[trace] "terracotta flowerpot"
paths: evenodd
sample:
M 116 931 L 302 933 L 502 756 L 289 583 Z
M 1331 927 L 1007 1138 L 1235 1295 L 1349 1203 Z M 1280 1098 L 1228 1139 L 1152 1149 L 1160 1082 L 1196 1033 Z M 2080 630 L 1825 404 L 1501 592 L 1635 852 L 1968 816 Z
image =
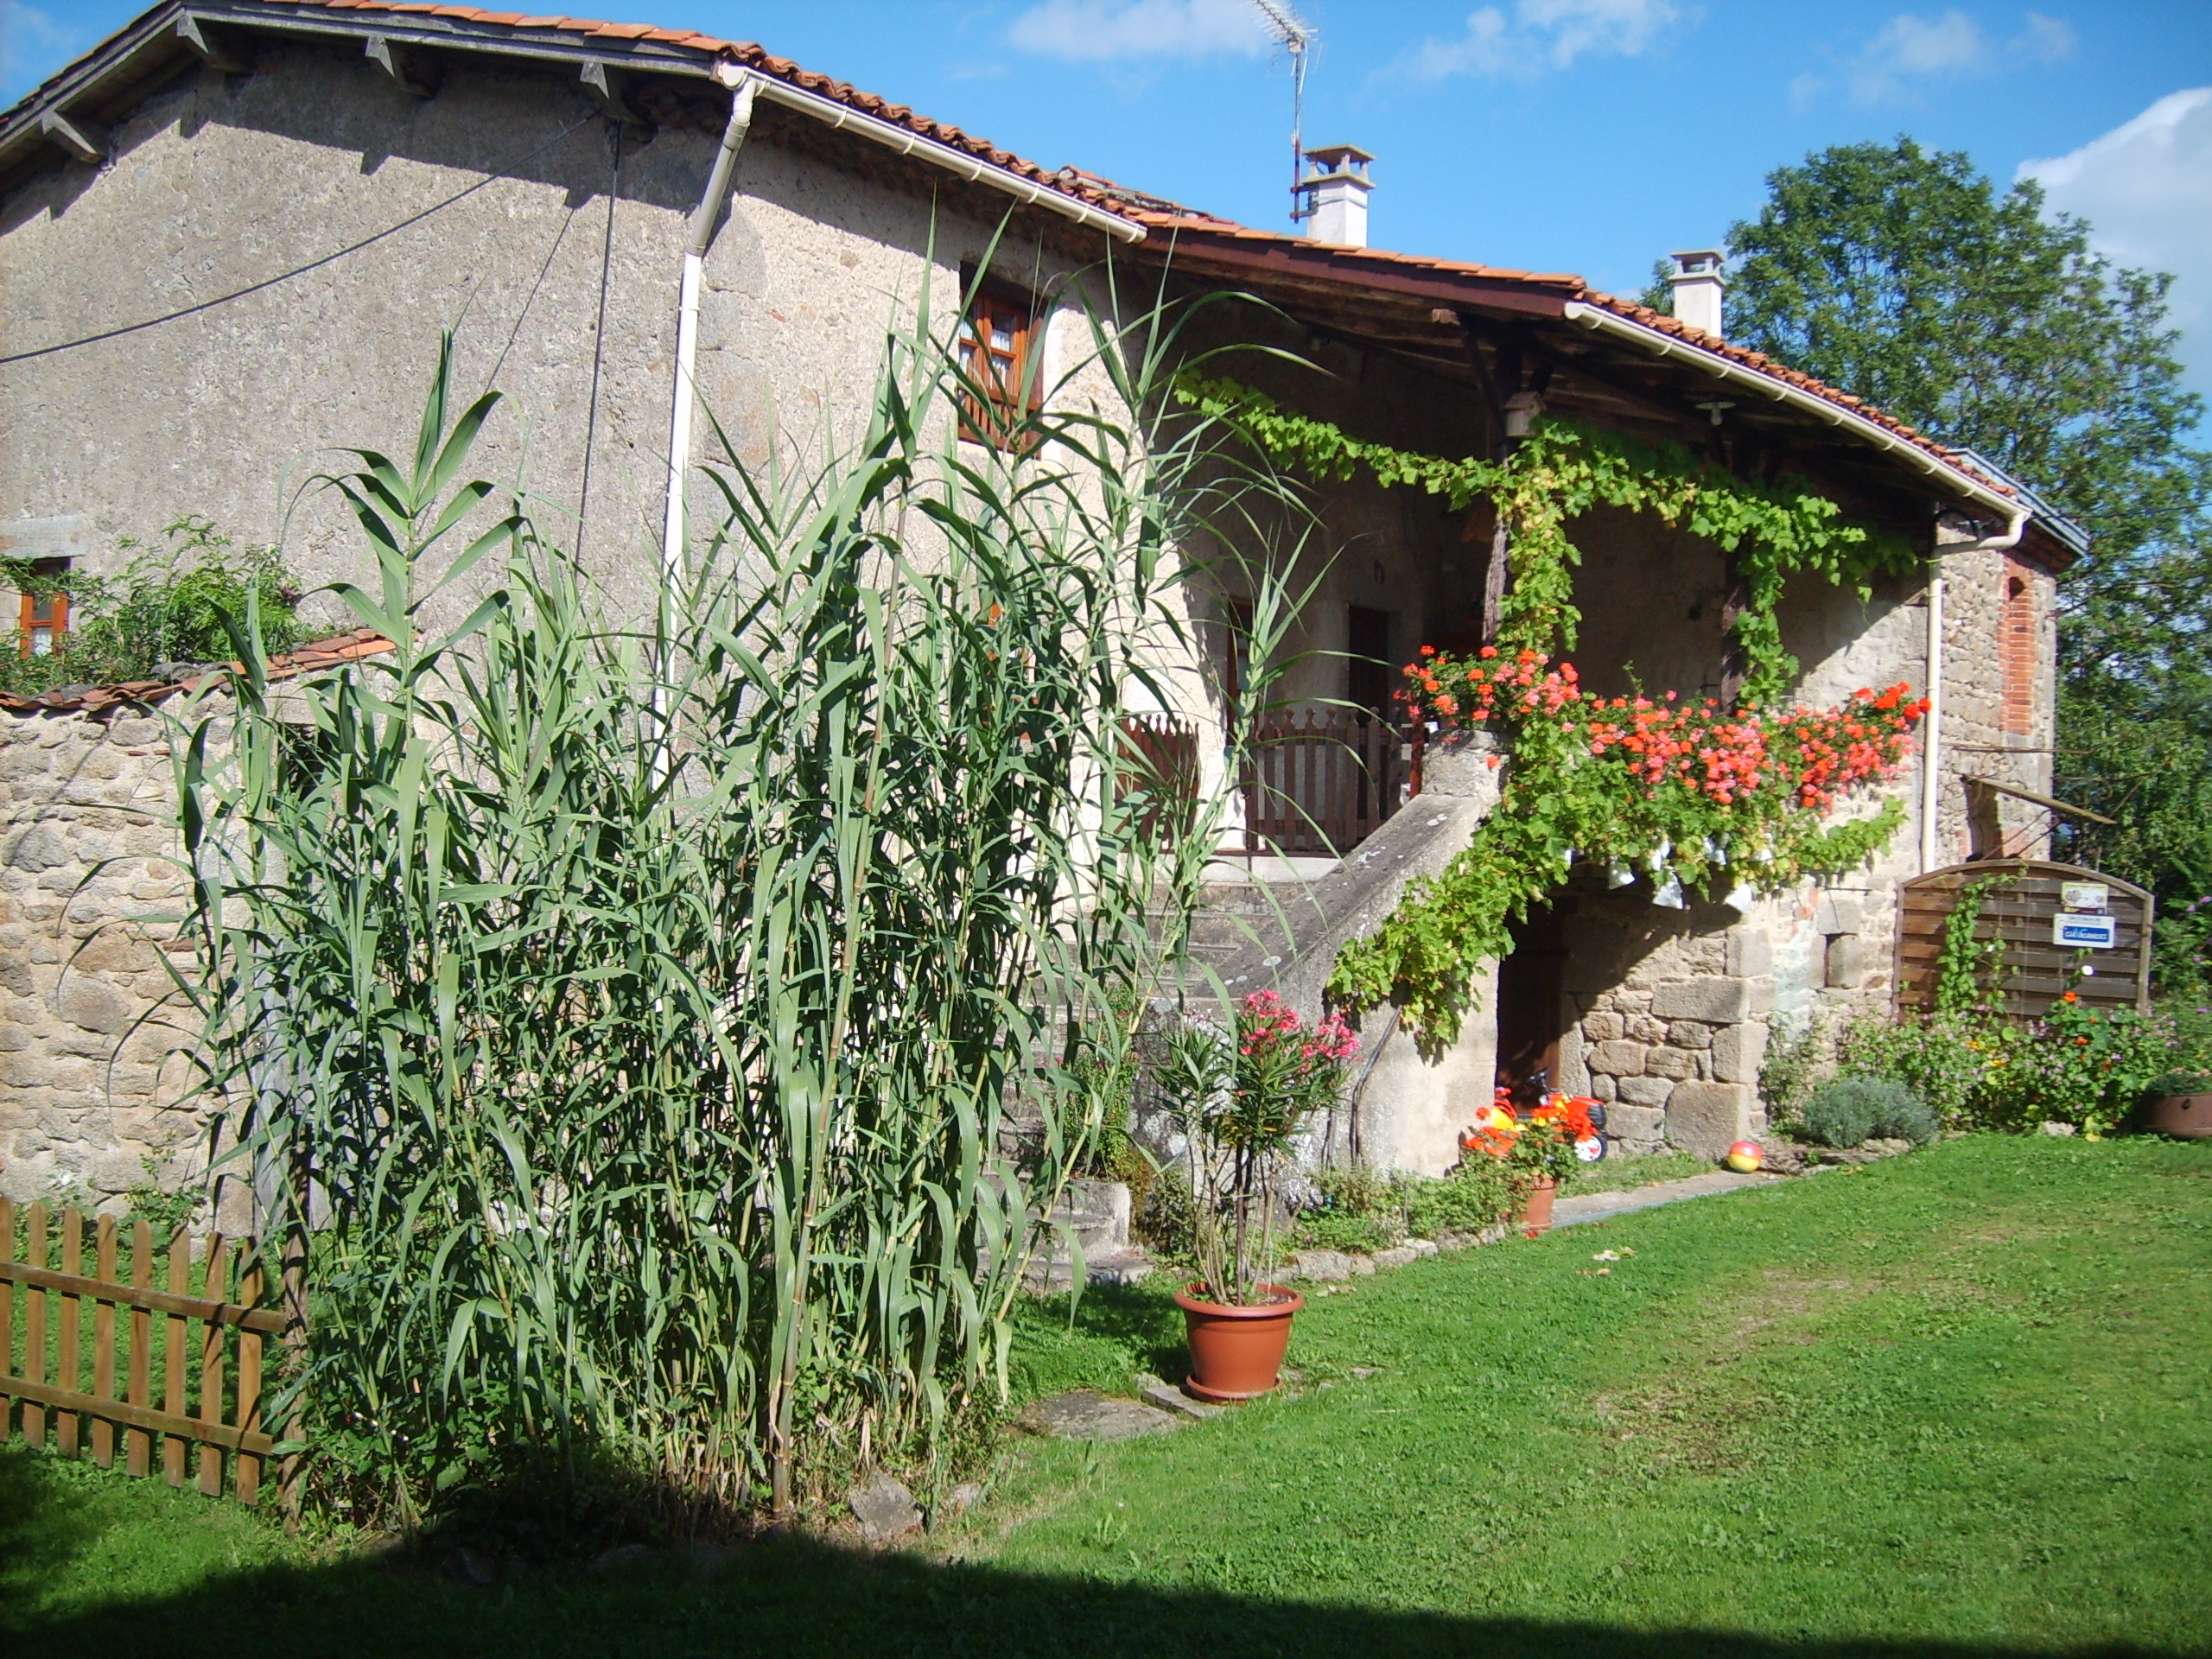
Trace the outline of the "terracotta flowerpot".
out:
M 1557 1184 L 1554 1179 L 1547 1177 L 1540 1179 L 1531 1187 L 1526 1198 L 1521 1224 L 1526 1236 L 1534 1238 L 1548 1230 L 1553 1224 L 1553 1209 Z
M 2141 1114 L 2140 1127 L 2145 1131 L 2177 1138 L 2193 1139 L 2212 1138 L 2212 1093 L 2167 1096 L 2151 1102 Z
M 1185 1314 L 1192 1374 L 1185 1386 L 1190 1393 L 1209 1401 L 1232 1402 L 1257 1397 L 1277 1387 L 1294 1316 L 1304 1307 L 1303 1297 L 1282 1287 L 1262 1284 L 1260 1290 L 1280 1300 L 1255 1306 L 1231 1306 L 1204 1300 L 1185 1290 L 1174 1298 Z

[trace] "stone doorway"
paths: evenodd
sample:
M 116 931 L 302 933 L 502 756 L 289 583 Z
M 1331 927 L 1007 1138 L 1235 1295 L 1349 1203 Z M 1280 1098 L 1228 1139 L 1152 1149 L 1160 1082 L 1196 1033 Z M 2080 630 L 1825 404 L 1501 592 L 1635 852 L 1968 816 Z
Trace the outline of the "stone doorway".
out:
M 1561 1042 L 1570 1023 L 1564 995 L 1567 957 L 1560 917 L 1556 910 L 1544 906 L 1512 927 L 1513 950 L 1500 963 L 1495 986 L 1497 1030 L 1496 1084 L 1512 1091 L 1516 1106 L 1534 1106 L 1545 1090 L 1559 1085 Z

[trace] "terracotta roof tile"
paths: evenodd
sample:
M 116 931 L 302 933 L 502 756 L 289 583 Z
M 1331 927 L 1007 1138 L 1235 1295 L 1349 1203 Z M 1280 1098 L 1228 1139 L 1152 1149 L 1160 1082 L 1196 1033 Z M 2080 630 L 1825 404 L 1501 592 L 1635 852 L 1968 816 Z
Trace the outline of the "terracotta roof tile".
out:
M 1465 262 L 1411 256 L 1378 249 L 1325 244 L 1280 232 L 1257 230 L 1198 213 L 1136 211 L 1134 215 L 1149 229 L 1172 238 L 1179 231 L 1219 238 L 1325 251 L 1347 263 L 1421 270 L 1440 274 L 1570 289 L 1573 299 L 1619 315 L 1841 407 L 1892 433 L 2001 494 L 2015 493 L 2005 481 L 1988 477 L 1960 454 L 1864 400 L 1758 353 L 1694 328 L 1643 304 L 1592 289 L 1580 276 L 1569 273 L 1537 273 Z
M 101 719 L 129 705 L 154 705 L 181 691 L 194 690 L 242 670 L 235 662 L 222 670 L 187 681 L 135 681 L 110 685 L 78 688 L 28 696 L 0 693 L 0 711 L 18 715 L 73 713 Z M 289 652 L 270 658 L 265 667 L 268 679 L 276 681 L 340 667 L 347 663 L 386 653 L 395 649 L 392 640 L 365 629 L 302 644 Z
M 1572 273 L 1541 273 L 1363 248 L 1323 245 L 1277 232 L 1257 230 L 1137 192 L 1073 167 L 1051 171 L 985 140 L 771 54 L 756 43 L 726 40 L 702 33 L 552 16 L 524 15 L 411 0 L 276 0 L 276 3 L 344 11 L 431 15 L 449 20 L 518 29 L 549 29 L 674 46 L 725 59 L 942 144 L 1055 192 L 1168 237 L 1186 232 L 1247 242 L 1324 248 L 1346 264 L 1383 265 L 1567 289 L 1572 298 L 1614 313 L 1854 412 L 2006 494 L 2012 493 L 2001 480 L 1986 479 L 1954 451 L 1853 396 L 1756 353 L 1697 331 L 1635 302 L 1599 292 Z M 41 95 L 43 86 L 16 106 L 19 111 Z

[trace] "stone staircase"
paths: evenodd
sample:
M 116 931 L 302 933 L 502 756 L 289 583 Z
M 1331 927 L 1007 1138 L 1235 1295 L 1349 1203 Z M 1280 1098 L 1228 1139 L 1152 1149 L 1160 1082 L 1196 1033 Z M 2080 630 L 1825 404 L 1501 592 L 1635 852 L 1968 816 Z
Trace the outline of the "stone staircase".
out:
M 1317 919 L 1319 913 L 1308 884 L 1296 880 L 1261 880 L 1248 879 L 1209 882 L 1202 891 L 1202 907 L 1193 918 L 1190 950 L 1194 973 L 1188 990 L 1202 998 L 1211 994 L 1207 971 L 1217 972 L 1240 958 L 1286 960 L 1296 953 L 1299 922 Z
M 1033 1290 L 1065 1291 L 1072 1287 L 1074 1266 L 1070 1234 L 1081 1250 L 1086 1282 L 1092 1285 L 1130 1285 L 1149 1274 L 1154 1265 L 1146 1251 L 1130 1239 L 1131 1195 L 1126 1184 L 1107 1180 L 1082 1179 L 1070 1181 L 1060 1205 L 1051 1215 L 1052 1236 L 1031 1264 L 1028 1278 Z

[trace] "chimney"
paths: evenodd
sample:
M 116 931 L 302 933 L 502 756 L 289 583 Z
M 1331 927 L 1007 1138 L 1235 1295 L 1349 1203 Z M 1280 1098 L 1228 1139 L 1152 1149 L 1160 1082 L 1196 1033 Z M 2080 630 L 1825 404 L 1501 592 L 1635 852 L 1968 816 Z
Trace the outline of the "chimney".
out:
M 1723 294 L 1725 284 L 1722 253 L 1717 250 L 1679 251 L 1671 254 L 1674 316 L 1685 325 L 1719 338 L 1723 335 Z
M 1374 156 L 1353 145 L 1334 145 L 1306 151 L 1306 160 L 1314 169 L 1300 181 L 1298 188 L 1301 197 L 1297 215 L 1308 220 L 1310 236 L 1316 241 L 1358 247 L 1368 245 L 1368 198 L 1373 186 L 1367 169 Z

